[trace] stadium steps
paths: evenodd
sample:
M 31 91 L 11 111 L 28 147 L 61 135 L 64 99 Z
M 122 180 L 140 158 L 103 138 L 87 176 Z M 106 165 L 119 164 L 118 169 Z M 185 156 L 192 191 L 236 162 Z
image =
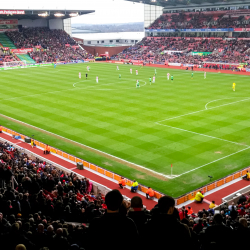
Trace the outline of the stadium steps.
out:
M 32 57 L 31 59 L 29 55 L 25 54 L 21 54 L 16 56 L 22 61 L 26 61 L 26 64 L 32 64 L 36 62 L 32 59 Z
M 0 43 L 1 43 L 3 47 L 9 47 L 11 49 L 16 49 L 16 47 L 13 43 L 7 36 L 6 34 L 2 33 L 0 33 Z

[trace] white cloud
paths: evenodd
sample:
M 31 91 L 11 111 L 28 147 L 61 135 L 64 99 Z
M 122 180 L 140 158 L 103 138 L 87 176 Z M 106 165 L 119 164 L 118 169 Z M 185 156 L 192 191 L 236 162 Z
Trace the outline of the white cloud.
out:
M 58 0 L 45 0 L 41 1 L 27 0 L 12 0 L 11 2 L 5 1 L 1 1 L 1 9 L 21 9 L 19 10 L 28 9 L 55 9 L 90 10 L 96 10 L 95 14 L 90 14 L 75 18 L 72 18 L 72 23 L 92 23 L 96 24 L 103 23 L 117 23 L 136 22 L 140 22 L 144 21 L 144 5 L 139 3 L 135 3 L 122 0 Z

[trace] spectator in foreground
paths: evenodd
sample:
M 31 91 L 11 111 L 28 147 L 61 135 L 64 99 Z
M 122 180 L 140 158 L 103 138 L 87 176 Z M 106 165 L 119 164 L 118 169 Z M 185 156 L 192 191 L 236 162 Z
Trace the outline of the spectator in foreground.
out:
M 239 199 L 238 202 L 238 204 L 242 204 L 247 201 L 247 200 L 244 194 L 242 194 Z
M 228 239 L 233 239 L 232 236 L 232 232 L 231 228 L 224 225 L 223 222 L 223 218 L 221 214 L 216 214 L 214 217 L 213 221 L 213 225 L 208 227 L 205 232 L 204 243 L 205 249 L 211 249 L 211 247 L 215 248 L 216 249 L 223 249 L 221 248 L 228 249 L 232 249 L 232 243 L 230 240 L 226 240 L 225 242 L 226 237 Z
M 91 223 L 89 229 L 89 235 L 91 246 L 88 247 L 93 250 L 92 245 L 94 241 L 94 249 L 111 250 L 117 250 L 119 247 L 119 250 L 126 250 L 130 244 L 135 249 L 137 249 L 138 235 L 137 229 L 135 223 L 131 219 L 127 217 L 123 214 L 119 212 L 123 202 L 123 197 L 118 190 L 112 190 L 105 195 L 105 200 L 107 207 L 107 212 L 103 216 L 99 218 L 95 218 Z M 127 244 L 123 243 L 125 239 L 126 243 Z
M 158 204 L 158 212 L 153 214 L 151 220 L 148 221 L 145 226 L 145 240 L 144 238 L 145 245 L 145 249 L 161 249 L 164 244 L 173 245 L 175 250 L 192 249 L 190 244 L 191 240 L 190 232 L 187 225 L 182 224 L 178 219 L 178 216 L 175 215 L 175 202 L 173 198 L 169 196 L 164 196 L 159 199 Z M 157 238 L 159 240 L 153 240 Z M 150 236 L 150 238 L 147 237 Z
M 134 221 L 137 227 L 139 234 L 141 234 L 145 224 L 151 216 L 150 216 L 148 211 L 147 210 L 143 208 L 143 203 L 141 197 L 137 196 L 134 196 L 131 200 L 131 208 L 129 209 L 128 216 L 130 218 Z

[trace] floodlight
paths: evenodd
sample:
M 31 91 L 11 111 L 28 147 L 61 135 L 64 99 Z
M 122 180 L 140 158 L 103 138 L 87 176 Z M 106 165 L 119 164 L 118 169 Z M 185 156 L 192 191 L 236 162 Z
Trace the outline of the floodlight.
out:
M 45 17 L 50 15 L 46 12 L 44 13 L 39 13 L 38 16 L 40 16 Z
M 59 17 L 65 16 L 65 14 L 59 13 L 55 13 L 54 16 Z
M 70 13 L 69 16 L 74 17 L 78 16 L 80 14 L 76 13 Z

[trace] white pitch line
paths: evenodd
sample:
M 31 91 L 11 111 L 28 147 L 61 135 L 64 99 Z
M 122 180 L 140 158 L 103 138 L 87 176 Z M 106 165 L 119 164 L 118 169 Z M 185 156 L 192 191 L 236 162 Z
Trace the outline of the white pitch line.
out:
M 224 100 L 222 99 L 214 100 L 209 102 L 205 105 L 205 109 L 198 111 L 193 112 L 183 115 L 167 119 L 164 120 L 159 122 L 154 122 L 158 125 L 160 125 L 183 131 L 199 135 L 212 138 L 215 139 L 238 145 L 248 147 L 243 149 L 229 155 L 225 156 L 221 158 L 211 162 L 198 167 L 190 170 L 181 174 L 177 176 L 172 178 L 172 179 L 180 176 L 198 169 L 208 165 L 226 158 L 248 149 L 250 149 L 250 146 L 248 145 L 243 145 L 239 143 L 216 137 L 207 135 L 205 134 L 201 134 L 196 132 L 183 129 L 171 126 L 165 124 L 161 124 L 161 122 L 177 118 L 191 114 L 197 113 L 199 112 L 208 110 L 236 103 L 249 100 L 250 98 L 249 98 L 241 100 L 230 103 L 221 105 L 215 107 L 209 108 L 206 107 L 209 103 L 214 102 L 220 100 Z M 227 99 L 231 99 L 229 98 L 224 98 Z
M 169 179 L 171 179 L 171 176 L 169 175 L 165 175 L 161 173 L 157 172 L 142 166 L 128 161 L 110 154 L 97 149 L 91 147 L 86 145 L 62 136 L 51 132 L 26 123 L 8 116 L 1 114 L 1 116 L 5 117 L 11 120 L 18 121 L 18 122 L 27 126 L 27 125 L 34 128 L 56 136 L 67 140 L 77 144 L 80 145 L 81 145 L 87 148 L 103 154 L 113 158 L 116 159 L 120 160 L 124 162 L 128 163 L 132 165 L 134 165 L 142 169 L 144 169 L 157 175 L 159 175 L 165 177 Z
M 249 149 L 250 149 L 250 146 L 246 148 L 238 151 L 236 152 L 223 157 L 216 160 L 203 165 L 188 171 L 181 174 L 178 176 L 182 176 L 183 175 L 191 172 L 198 169 L 211 164 L 226 158 L 241 152 L 246 150 Z
M 232 98 L 222 98 L 224 99 L 219 99 L 208 102 L 205 106 L 205 110 L 213 109 L 214 108 L 228 105 L 244 101 L 249 100 L 250 98 L 245 99 L 238 101 L 233 102 L 228 104 L 225 104 L 218 106 L 210 108 L 207 108 L 207 105 L 213 102 L 215 102 L 221 100 L 230 99 Z M 236 97 L 231 97 L 234 98 L 238 98 Z
M 192 133 L 198 135 L 207 137 L 223 141 L 230 143 L 231 143 L 242 146 L 250 147 L 249 145 L 243 145 L 239 143 L 235 142 L 220 138 L 204 134 L 199 133 L 192 131 L 176 127 L 174 127 L 169 125 L 163 124 L 159 124 L 161 123 L 156 122 L 156 124 L 163 126 L 169 127 L 175 129 L 186 132 Z
M 213 109 L 218 108 L 220 107 L 229 105 L 240 102 L 250 100 L 250 98 L 246 98 L 248 99 L 245 99 L 238 101 L 233 102 L 225 104 L 224 104 L 210 108 L 200 110 L 196 111 L 181 115 L 174 117 L 169 118 L 159 121 L 155 122 L 159 124 L 160 123 L 166 121 L 171 120 L 185 116 L 186 116 L 197 113 L 204 111 Z M 208 104 L 207 102 L 206 106 Z

